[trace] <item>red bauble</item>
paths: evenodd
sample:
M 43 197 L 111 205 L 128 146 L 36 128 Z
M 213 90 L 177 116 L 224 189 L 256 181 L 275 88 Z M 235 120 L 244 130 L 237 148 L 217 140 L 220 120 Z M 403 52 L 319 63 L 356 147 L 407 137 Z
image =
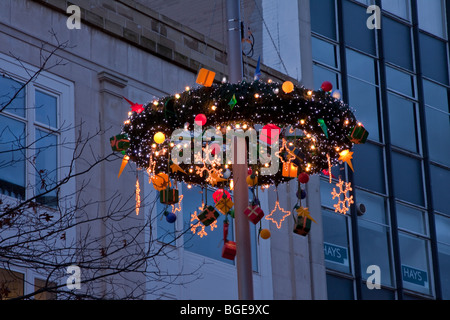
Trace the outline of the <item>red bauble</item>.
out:
M 333 87 L 333 85 L 328 81 L 324 81 L 326 82 L 323 82 L 321 87 L 323 91 L 328 92 L 332 91 Z
M 199 126 L 203 126 L 205 125 L 207 121 L 207 117 L 203 114 L 198 114 L 195 118 L 195 123 Z
M 305 184 L 309 182 L 309 175 L 306 173 L 301 173 L 298 178 L 300 182 L 301 183 Z

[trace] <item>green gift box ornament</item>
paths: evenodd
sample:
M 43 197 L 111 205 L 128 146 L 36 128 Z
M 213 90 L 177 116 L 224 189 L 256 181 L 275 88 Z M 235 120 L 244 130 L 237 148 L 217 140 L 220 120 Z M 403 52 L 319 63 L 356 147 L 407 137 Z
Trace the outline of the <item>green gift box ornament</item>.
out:
M 362 144 L 366 143 L 369 133 L 362 125 L 359 124 L 353 128 L 349 137 L 349 140 L 353 143 L 358 144 Z
M 125 134 L 120 134 L 122 135 L 117 135 L 113 137 L 110 138 L 110 142 L 112 150 L 115 152 L 119 152 L 126 151 L 130 146 L 130 141 L 128 140 L 128 136 Z
M 176 189 L 168 188 L 164 190 L 161 190 L 160 193 L 160 202 L 163 204 L 170 205 L 175 204 L 179 202 L 179 191 Z
M 205 226 L 209 226 L 211 224 L 215 221 L 216 221 L 219 216 L 219 214 L 215 209 L 213 206 L 208 206 L 197 216 L 199 221 L 201 221 Z
M 299 216 L 296 220 L 296 224 L 294 229 L 294 233 L 304 236 L 308 235 L 309 231 L 311 230 L 312 220 L 306 217 Z

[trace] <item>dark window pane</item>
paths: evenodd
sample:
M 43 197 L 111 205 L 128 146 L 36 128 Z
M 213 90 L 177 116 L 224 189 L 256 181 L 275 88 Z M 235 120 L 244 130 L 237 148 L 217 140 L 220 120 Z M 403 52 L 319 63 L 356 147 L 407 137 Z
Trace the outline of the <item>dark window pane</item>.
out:
M 422 67 L 422 71 L 423 75 L 430 78 L 438 81 L 445 84 L 448 84 L 448 75 L 447 52 L 445 43 L 422 33 L 420 33 L 420 50 Z
M 362 276 L 365 281 L 371 275 L 365 272 L 370 265 L 379 265 L 381 272 L 381 284 L 391 286 L 393 282 L 391 263 L 390 242 L 390 235 L 389 228 L 384 226 L 361 219 L 360 218 L 358 225 L 359 242 L 361 263 Z
M 369 143 L 361 145 L 355 145 L 354 150 L 354 156 L 353 165 L 355 172 L 354 177 L 355 185 L 361 187 L 379 192 L 385 194 L 384 168 L 383 153 L 381 148 Z
M 390 134 L 392 144 L 407 150 L 415 152 L 418 152 L 417 145 L 416 117 L 415 110 L 415 104 L 394 94 L 389 94 L 388 97 L 389 112 Z
M 385 198 L 359 189 L 355 189 L 355 196 L 356 202 L 365 205 L 366 211 L 363 216 L 364 220 L 368 220 L 376 222 L 381 224 L 388 225 L 389 223 L 386 207 L 386 203 Z
M 427 216 L 425 211 L 415 209 L 411 207 L 403 205 L 397 203 L 396 208 L 397 219 L 399 228 L 405 229 L 417 233 L 427 235 L 428 233 L 426 226 L 426 220 Z
M 0 193 L 20 199 L 25 199 L 25 161 L 26 157 L 25 134 L 25 124 L 0 115 Z
M 411 34 L 411 29 L 407 26 L 386 17 L 383 17 L 383 23 L 382 28 L 386 60 L 392 63 L 405 68 L 412 71 L 413 69 L 412 55 Z
M 354 300 L 353 281 L 328 274 L 327 275 L 327 286 L 328 300 Z
M 442 290 L 443 299 L 446 300 L 450 300 L 450 273 L 447 271 L 450 270 L 450 245 L 440 244 L 438 244 L 438 254 L 440 269 L 441 286 Z
M 338 76 L 337 73 L 325 68 L 323 68 L 317 65 L 313 65 L 314 85 L 314 89 L 316 90 L 320 89 L 322 84 L 324 81 L 328 81 L 332 83 L 333 84 L 333 88 L 339 88 L 338 80 Z
M 392 167 L 394 182 L 394 188 L 395 196 L 400 199 L 424 206 L 424 196 L 422 175 L 421 162 L 413 158 L 394 152 L 392 154 Z
M 57 206 L 57 190 L 51 190 L 56 186 L 58 177 L 57 171 L 58 167 L 57 164 L 58 158 L 57 154 L 58 146 L 57 148 L 58 140 L 57 136 L 48 133 L 40 130 L 36 130 L 36 192 L 38 196 L 37 202 L 53 207 Z
M 390 67 L 386 67 L 386 75 L 388 88 L 399 92 L 409 96 L 414 97 L 414 77 L 406 73 L 400 71 L 396 69 Z
M 346 44 L 350 46 L 370 54 L 374 55 L 376 54 L 375 45 L 375 31 L 367 28 L 367 20 L 369 16 L 366 12 L 366 8 L 348 1 L 343 1 L 343 11 L 344 35 Z
M 57 285 L 56 283 L 50 282 L 48 284 L 46 280 L 37 279 L 36 277 L 34 284 L 34 290 L 37 291 L 43 289 L 56 287 Z M 57 296 L 55 292 L 45 291 L 40 293 L 39 293 L 34 296 L 34 300 L 56 300 Z
M 312 31 L 333 39 L 336 39 L 336 23 L 335 4 L 335 0 L 315 0 L 310 2 L 311 10 L 311 25 Z
M 333 67 L 337 67 L 336 48 L 334 45 L 322 40 L 312 37 L 312 45 L 313 59 Z
M 431 281 L 430 266 L 429 247 L 428 240 L 423 239 L 400 232 L 399 235 L 400 253 L 403 284 L 405 288 L 415 291 L 427 294 L 430 294 L 432 286 Z
M 360 79 L 365 80 L 371 83 L 376 84 L 376 67 L 375 60 L 368 56 L 364 55 L 352 50 L 347 49 L 346 52 L 347 68 L 348 74 L 355 77 Z
M 36 120 L 41 123 L 55 128 L 57 127 L 57 98 L 55 97 L 39 91 L 36 91 L 36 99 L 35 104 Z
M 323 213 L 324 246 L 325 263 L 327 268 L 342 272 L 350 273 L 350 255 L 348 237 L 347 217 L 343 215 L 340 215 L 330 211 L 324 210 Z
M 366 283 L 363 283 L 362 288 L 361 295 L 362 293 L 362 300 L 395 300 L 395 295 L 394 291 L 383 289 L 378 290 L 378 289 L 369 290 L 367 287 Z
M 355 110 L 355 114 L 358 120 L 362 122 L 364 127 L 370 132 L 369 139 L 376 141 L 380 141 L 378 113 L 378 98 L 377 87 L 376 87 L 365 82 L 354 79 L 355 78 L 348 77 L 348 88 L 349 98 L 348 100 L 351 107 Z
M 445 213 L 450 214 L 449 186 L 450 176 L 450 171 L 445 169 L 440 168 L 434 165 L 430 166 L 431 176 L 432 190 L 434 206 L 435 210 Z
M 442 86 L 440 86 L 430 81 L 424 80 L 423 83 L 424 89 L 425 103 L 430 106 L 437 108 L 445 112 L 450 112 L 448 96 L 448 89 Z
M 450 166 L 450 115 L 446 113 L 427 107 L 426 108 L 427 136 L 428 136 L 428 147 L 431 160 Z
M 11 79 L 1 76 L 0 77 L 0 110 L 4 108 L 6 104 L 10 103 L 5 110 L 12 113 L 25 118 L 25 91 L 24 89 L 19 92 L 19 91 L 23 84 Z

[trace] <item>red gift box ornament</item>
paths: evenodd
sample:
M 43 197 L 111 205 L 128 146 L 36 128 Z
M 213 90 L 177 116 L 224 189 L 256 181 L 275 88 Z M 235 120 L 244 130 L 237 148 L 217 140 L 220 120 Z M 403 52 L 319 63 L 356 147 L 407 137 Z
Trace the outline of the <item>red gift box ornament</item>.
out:
M 222 249 L 222 258 L 230 260 L 234 260 L 236 255 L 236 242 L 227 240 L 228 231 L 229 225 L 228 221 L 224 221 L 223 234 L 224 232 L 224 245 Z
M 248 218 L 250 221 L 256 225 L 264 216 L 264 213 L 262 209 L 257 205 L 250 205 L 244 212 L 244 213 Z

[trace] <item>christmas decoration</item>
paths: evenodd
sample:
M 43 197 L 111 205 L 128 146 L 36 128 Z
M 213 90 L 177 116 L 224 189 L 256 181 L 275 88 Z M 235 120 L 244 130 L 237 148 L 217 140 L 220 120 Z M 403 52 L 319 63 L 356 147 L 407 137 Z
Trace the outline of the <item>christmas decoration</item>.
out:
M 332 82 L 326 81 L 322 83 L 321 88 L 323 91 L 328 92 L 332 91 L 333 87 L 331 83 Z
M 264 212 L 263 211 L 258 205 L 254 204 L 251 204 L 244 212 L 244 213 L 252 223 L 256 225 L 264 216 Z
M 276 225 L 278 229 L 281 229 L 282 224 L 286 217 L 290 215 L 292 213 L 288 211 L 287 211 L 280 207 L 280 204 L 278 198 L 276 202 L 274 208 L 269 215 L 265 217 L 265 219 L 271 221 Z M 274 216 L 277 213 L 282 215 L 282 217 L 278 219 L 275 219 Z
M 248 185 L 252 187 L 258 184 L 258 176 L 254 175 L 256 174 L 252 174 L 248 176 L 247 175 L 246 181 Z
M 176 221 L 177 217 L 174 213 L 166 211 L 165 210 L 164 214 L 166 218 L 166 221 L 170 223 L 174 223 Z
M 287 94 L 292 93 L 290 92 L 294 91 L 294 85 L 291 81 L 287 81 L 283 83 L 282 88 L 283 92 L 285 92 Z
M 160 201 L 162 204 L 171 205 L 179 202 L 179 191 L 176 189 L 168 188 L 164 190 L 161 190 L 160 193 Z
M 203 114 L 200 114 L 195 117 L 195 123 L 199 126 L 203 126 L 205 125 L 207 121 L 207 117 Z
M 212 83 L 213 84 L 215 76 L 215 72 L 208 70 L 204 68 L 201 68 L 198 73 L 196 81 L 196 83 L 202 85 L 206 87 L 211 87 Z
M 216 204 L 222 199 L 225 197 L 226 198 L 231 200 L 231 196 L 229 192 L 223 189 L 217 189 L 213 194 L 213 199 Z
M 349 181 L 348 183 L 343 181 L 339 177 L 339 181 L 336 186 L 338 187 L 338 191 L 336 191 L 336 188 L 333 188 L 332 195 L 333 201 L 336 197 L 338 199 L 338 203 L 334 205 L 335 211 L 336 213 L 340 213 L 345 215 L 349 210 L 352 203 L 353 204 L 354 203 L 352 194 L 349 197 L 348 193 L 352 191 L 351 183 Z
M 225 220 L 223 225 L 224 243 L 224 245 L 222 249 L 222 258 L 230 260 L 234 260 L 236 255 L 236 243 L 233 241 L 229 241 L 227 238 L 228 234 L 229 224 L 228 220 Z
M 225 196 L 216 203 L 216 207 L 222 214 L 226 215 L 231 209 L 234 205 L 234 203 L 229 198 Z
M 120 152 L 125 151 L 129 148 L 130 144 L 130 143 L 126 134 L 120 134 L 122 135 L 117 135 L 111 138 L 110 137 L 110 142 L 112 150 L 112 151 L 116 152 Z
M 144 110 L 143 104 L 139 104 L 132 102 L 126 98 L 124 96 L 123 99 L 125 99 L 130 105 L 133 113 L 134 112 L 138 113 L 138 114 L 143 112 Z
M 273 142 L 272 138 L 273 139 L 272 135 L 276 132 L 276 136 L 279 136 L 281 129 L 277 126 L 273 124 L 268 124 L 263 127 L 260 138 L 261 141 L 269 145 L 271 145 Z
M 338 160 L 342 161 L 347 163 L 350 168 L 354 171 L 353 168 L 351 160 L 353 159 L 353 152 L 351 152 L 348 150 L 344 150 L 339 154 L 340 156 Z
M 294 178 L 298 176 L 298 168 L 294 163 L 286 162 L 284 164 L 283 162 L 282 173 L 283 177 L 285 177 Z
M 207 207 L 203 209 L 203 211 L 199 214 L 198 215 L 198 219 L 204 226 L 208 226 L 215 221 L 216 221 L 219 216 L 219 215 L 213 206 L 207 206 Z
M 160 144 L 164 143 L 165 139 L 166 139 L 164 133 L 160 132 L 157 132 L 154 136 L 154 141 L 159 144 Z
M 350 134 L 349 138 L 352 143 L 359 144 L 364 144 L 367 140 L 369 134 L 368 132 L 362 125 L 358 124 L 358 125 L 354 127 Z
M 126 155 L 123 158 L 119 172 L 118 177 L 119 179 L 122 173 L 129 161 L 130 157 Z
M 190 220 L 191 224 L 191 228 L 190 229 L 193 234 L 196 234 L 201 238 L 208 235 L 206 231 L 206 227 L 198 218 L 198 216 L 197 211 L 193 211 L 195 212 L 191 214 L 191 218 Z M 216 220 L 209 225 L 211 231 L 213 231 L 216 227 L 217 229 L 217 220 Z M 197 209 L 201 212 L 205 209 L 203 204 Z
M 300 216 L 300 215 L 296 218 L 298 219 L 294 219 L 295 223 L 295 227 L 293 232 L 302 236 L 304 236 L 308 235 L 309 231 L 311 230 L 312 220 L 311 220 L 305 216 Z
M 136 215 L 139 215 L 141 204 L 141 199 L 140 194 L 141 190 L 140 187 L 139 178 L 137 178 L 136 181 L 136 207 L 135 212 L 136 210 Z
M 156 175 L 155 175 L 150 178 L 154 188 L 158 191 L 160 191 L 164 190 L 171 185 L 169 179 L 168 175 L 164 173 L 160 173 Z
M 299 182 L 305 184 L 307 184 L 309 181 L 309 176 L 308 174 L 303 172 L 304 173 L 301 173 L 298 177 Z
M 266 240 L 270 238 L 271 234 L 269 230 L 267 229 L 263 229 L 261 230 L 260 230 L 259 234 L 262 239 Z

